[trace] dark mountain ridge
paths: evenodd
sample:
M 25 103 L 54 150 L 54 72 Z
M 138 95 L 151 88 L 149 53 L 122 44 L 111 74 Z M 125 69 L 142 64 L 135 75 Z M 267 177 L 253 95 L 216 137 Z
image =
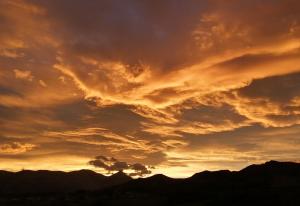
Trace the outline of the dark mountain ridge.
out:
M 105 176 L 99 173 L 89 170 L 83 170 L 67 172 L 59 171 L 37 170 L 39 171 L 23 170 L 18 172 L 14 172 L 0 171 L 0 181 L 1 185 L 0 190 L 0 195 L 6 194 L 30 194 L 53 193 L 64 193 L 77 191 L 82 190 L 95 190 L 121 184 L 131 180 L 131 178 L 123 173 L 123 175 L 119 174 L 122 172 L 109 176 Z
M 263 164 L 257 165 L 251 165 L 239 171 L 219 170 L 221 171 L 206 171 L 197 173 L 190 177 L 185 179 L 174 179 L 161 175 L 157 175 L 147 178 L 134 180 L 118 186 L 105 190 L 109 197 L 115 197 L 112 204 L 110 200 L 107 205 L 119 205 L 118 200 L 121 202 L 133 199 L 138 202 L 150 202 L 145 205 L 239 205 L 270 205 L 274 206 L 279 205 L 285 206 L 290 205 L 300 205 L 300 163 L 270 161 Z M 155 200 L 154 202 L 149 200 Z
M 154 175 L 147 178 L 132 179 L 121 171 L 109 177 L 87 170 L 68 172 L 36 171 L 22 171 L 14 173 L 4 171 L 0 171 L 0 180 L 1 184 L 0 191 L 0 203 L 6 203 L 3 205 L 27 205 L 46 205 L 45 201 L 52 205 L 153 205 L 240 205 L 280 205 L 289 206 L 300 205 L 300 163 L 270 161 L 263 164 L 257 165 L 251 165 L 239 171 L 219 170 L 221 171 L 206 171 L 194 174 L 193 176 L 183 179 L 174 179 L 161 174 Z M 9 197 L 19 197 L 18 201 L 13 204 Z M 33 202 L 28 200 L 28 197 L 39 197 Z M 42 199 L 40 195 L 44 195 Z

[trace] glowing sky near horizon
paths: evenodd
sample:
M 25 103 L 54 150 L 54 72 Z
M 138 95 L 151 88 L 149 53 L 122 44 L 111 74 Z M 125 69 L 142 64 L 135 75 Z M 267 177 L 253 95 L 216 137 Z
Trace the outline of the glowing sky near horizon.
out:
M 31 169 L 67 170 L 88 169 L 104 172 L 104 168 L 97 168 L 87 163 L 98 156 L 113 157 L 130 165 L 137 163 L 147 166 L 154 173 L 162 173 L 175 177 L 187 177 L 198 171 L 225 169 L 237 170 L 247 165 L 272 160 L 300 162 L 300 1 L 296 0 L 225 0 L 100 0 L 0 0 L 0 169 L 10 170 Z

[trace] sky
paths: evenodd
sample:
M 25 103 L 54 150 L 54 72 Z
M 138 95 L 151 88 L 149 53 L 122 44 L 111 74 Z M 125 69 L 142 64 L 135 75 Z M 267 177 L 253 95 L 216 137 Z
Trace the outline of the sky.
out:
M 250 164 L 261 163 L 271 160 L 300 162 L 300 0 L 254 0 L 250 1 L 234 0 L 100 0 L 0 0 L 0 169 L 15 171 L 23 169 L 71 170 L 90 169 L 106 174 L 123 170 L 134 176 L 145 176 L 160 173 L 173 177 L 187 177 L 199 171 L 224 169 L 238 170 Z

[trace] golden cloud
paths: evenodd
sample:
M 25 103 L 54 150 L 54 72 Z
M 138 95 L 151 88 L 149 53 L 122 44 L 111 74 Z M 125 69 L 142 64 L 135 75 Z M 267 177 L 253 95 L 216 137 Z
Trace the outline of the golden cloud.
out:
M 17 79 L 21 79 L 25 80 L 32 81 L 34 77 L 31 72 L 32 71 L 26 70 L 22 70 L 14 69 L 15 76 Z
M 29 143 L 25 143 L 13 142 L 11 143 L 9 143 L 0 145 L 0 153 L 3 154 L 7 154 L 12 155 L 24 153 L 32 150 L 37 146 Z
M 193 160 L 190 165 L 205 164 L 205 156 L 212 159 L 214 165 L 221 165 L 221 161 L 236 161 L 235 167 L 241 164 L 238 158 L 251 159 L 255 161 L 277 156 L 273 150 L 266 154 L 250 146 L 261 142 L 260 147 L 265 148 L 267 144 L 258 138 L 234 139 L 242 144 L 234 147 L 244 151 L 239 151 L 226 147 L 231 142 L 221 139 L 213 139 L 219 135 L 233 135 L 241 131 L 240 137 L 248 137 L 246 132 L 255 131 L 259 134 L 257 127 L 267 132 L 275 128 L 285 128 L 296 127 L 300 122 L 299 110 L 300 96 L 299 91 L 300 53 L 300 4 L 297 0 L 277 1 L 226 1 L 222 0 L 182 2 L 170 0 L 162 1 L 92 1 L 86 2 L 63 0 L 44 1 L 28 0 L 9 0 L 0 2 L 0 22 L 4 29 L 0 36 L 0 120 L 1 126 L 0 139 L 34 137 L 28 144 L 40 144 L 36 155 L 58 153 L 83 157 L 81 163 L 87 160 L 86 155 L 94 157 L 98 151 L 97 147 L 103 149 L 106 156 L 115 156 L 128 162 L 134 160 L 168 165 L 185 164 L 176 159 L 180 155 Z M 20 151 L 30 150 L 30 146 L 22 143 L 12 143 L 15 145 L 6 145 L 3 150 Z M 200 141 L 204 148 L 194 156 L 193 142 Z M 246 148 L 251 148 L 253 153 L 242 156 Z M 90 151 L 85 147 L 90 147 L 97 151 Z M 85 148 L 80 154 L 77 148 Z M 253 154 L 259 151 L 261 156 Z

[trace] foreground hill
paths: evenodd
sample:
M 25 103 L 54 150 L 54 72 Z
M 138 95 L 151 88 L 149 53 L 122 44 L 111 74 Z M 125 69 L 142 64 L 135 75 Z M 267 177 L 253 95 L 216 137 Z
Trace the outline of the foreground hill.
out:
M 183 179 L 174 179 L 161 175 L 156 175 L 150 178 L 134 180 L 119 186 L 110 189 L 110 197 L 114 197 L 112 205 L 118 205 L 126 200 L 133 200 L 137 202 L 146 202 L 142 205 L 235 205 L 239 206 L 244 205 L 272 205 L 293 206 L 300 205 L 300 163 L 281 162 L 271 161 L 260 165 L 251 165 L 237 172 L 233 172 L 226 170 L 211 172 L 207 171 L 198 173 L 189 178 Z M 110 199 L 107 203 L 111 203 Z
M 15 172 L 0 171 L 0 195 L 32 195 L 54 193 L 65 193 L 78 191 L 83 190 L 91 191 L 122 184 L 123 183 L 127 182 L 132 179 L 123 173 L 124 172 L 119 172 L 108 177 L 90 170 L 82 170 L 70 172 L 54 171 L 41 170 L 37 171 L 24 170 L 14 173 Z
M 226 170 L 211 172 L 207 171 L 198 173 L 189 178 L 183 179 L 175 179 L 167 177 L 163 175 L 155 175 L 151 177 L 131 180 L 123 173 L 119 173 L 112 177 L 108 178 L 89 171 L 85 171 L 87 177 L 81 178 L 72 177 L 76 183 L 72 183 L 72 179 L 63 181 L 69 182 L 68 188 L 60 188 L 60 192 L 50 194 L 33 193 L 21 196 L 18 190 L 6 196 L 4 192 L 0 201 L 0 205 L 87 205 L 157 205 L 203 205 L 207 206 L 216 205 L 248 206 L 257 205 L 269 205 L 296 206 L 300 205 L 300 163 L 270 161 L 260 165 L 251 165 L 240 171 L 234 172 Z M 54 185 L 42 179 L 47 176 L 37 178 L 44 184 L 38 186 L 43 191 L 47 191 L 48 185 Z M 115 179 L 121 178 L 123 183 L 114 182 L 110 187 L 108 183 L 110 178 Z M 7 175 L 11 173 L 1 172 L 1 178 L 6 175 L 6 182 L 12 181 Z M 33 179 L 26 181 L 19 177 L 19 181 L 31 182 Z M 74 193 L 76 187 L 82 190 Z M 62 173 L 67 176 L 74 173 Z M 33 188 L 39 183 L 36 183 L 29 188 Z M 76 186 L 75 188 L 70 187 L 73 184 Z M 96 188 L 93 192 L 89 190 Z M 14 182 L 17 186 L 20 183 Z M 88 183 L 86 186 L 84 182 Z

